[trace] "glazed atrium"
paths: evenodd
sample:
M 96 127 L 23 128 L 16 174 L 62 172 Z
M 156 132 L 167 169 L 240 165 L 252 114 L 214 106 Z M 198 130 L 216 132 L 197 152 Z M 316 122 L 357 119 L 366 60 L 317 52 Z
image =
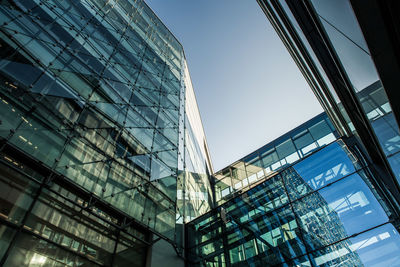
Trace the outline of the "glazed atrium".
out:
M 259 5 L 283 42 L 323 107 L 324 112 L 219 171 L 214 172 L 182 45 L 143 0 L 13 0 L 0 3 L 0 266 L 139 266 L 196 266 L 400 266 L 400 163 L 399 109 L 397 86 L 400 82 L 397 17 L 393 15 L 398 5 L 391 2 L 347 0 L 329 1 L 259 0 Z M 379 25 L 380 31 L 373 30 L 371 25 Z

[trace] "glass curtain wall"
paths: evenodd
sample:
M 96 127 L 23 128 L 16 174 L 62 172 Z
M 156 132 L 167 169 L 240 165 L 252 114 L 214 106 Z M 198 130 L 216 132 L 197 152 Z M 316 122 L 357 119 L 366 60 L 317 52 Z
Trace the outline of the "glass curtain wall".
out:
M 325 0 L 321 1 L 311 1 L 321 23 L 348 77 L 352 84 L 352 88 L 361 104 L 364 112 L 369 120 L 373 130 L 376 135 L 397 179 L 400 183 L 400 137 L 399 128 L 393 114 L 389 101 L 382 85 L 369 51 L 349 1 L 348 0 L 330 1 Z
M 64 1 L 40 0 L 17 0 L 0 2 L 0 136 L 2 143 L 16 148 L 37 162 L 37 166 L 47 168 L 87 194 L 92 194 L 101 203 L 132 219 L 138 225 L 173 243 L 176 238 L 176 220 L 185 216 L 186 209 L 190 218 L 209 210 L 210 195 L 208 174 L 212 172 L 201 122 L 190 81 L 182 46 L 142 0 L 107 1 L 103 0 Z M 63 209 L 51 206 L 49 194 L 41 193 L 33 210 L 41 220 L 28 220 L 32 229 L 52 218 L 49 209 Z M 191 187 L 182 194 L 190 195 L 184 205 L 178 202 L 186 198 L 177 196 L 177 191 Z M 125 245 L 112 246 L 111 254 L 129 247 L 129 239 Z M 8 242 L 11 236 L 2 234 L 1 242 Z M 30 204 L 21 201 L 20 206 L 26 209 Z M 47 209 L 50 214 L 42 215 Z
M 215 185 L 216 203 L 221 204 L 236 194 L 253 186 L 263 180 L 273 175 L 281 169 L 295 162 L 335 140 L 338 136 L 326 113 L 322 113 L 305 123 L 299 126 L 281 137 L 266 145 L 240 160 L 214 174 L 215 178 Z
M 342 140 L 338 140 L 294 164 L 280 171 L 266 180 L 193 221 L 187 225 L 189 266 L 267 266 L 330 266 L 397 266 L 400 261 L 400 236 L 389 220 L 391 213 L 370 183 L 370 172 L 359 154 L 353 153 Z
M 184 65 L 184 76 L 185 102 L 185 116 L 184 141 L 184 147 L 182 150 L 184 157 L 184 165 L 181 169 L 184 183 L 181 189 L 178 187 L 178 204 L 184 211 L 184 217 L 178 218 L 180 223 L 189 221 L 209 211 L 213 204 L 213 197 L 211 188 L 210 177 L 213 172 L 212 165 L 208 151 L 208 148 L 195 95 L 187 65 L 185 60 Z
M 56 184 L 45 186 L 47 177 L 33 170 L 28 166 L 8 155 L 2 153 L 0 165 L 0 260 L 2 266 L 134 266 L 144 266 L 149 242 L 148 232 L 131 226 L 123 227 L 119 219 L 106 211 L 94 206 L 93 203 L 73 192 Z
M 353 92 L 365 116 L 369 122 L 369 126 L 375 135 L 398 181 L 400 177 L 400 136 L 399 127 L 395 119 L 388 99 L 377 72 L 371 55 L 353 11 L 349 0 L 330 1 L 326 0 L 306 1 L 312 8 L 306 12 L 314 13 L 323 33 L 308 32 L 300 27 L 298 22 L 287 4 L 294 2 L 290 0 L 259 0 L 260 5 L 269 12 L 271 23 L 279 23 L 276 29 L 281 38 L 287 45 L 289 51 L 293 53 L 293 58 L 298 64 L 300 69 L 307 69 L 310 80 L 310 84 L 318 98 L 323 101 L 332 102 L 325 109 L 329 112 L 331 118 L 340 117 L 344 119 L 335 127 L 349 130 L 342 131 L 344 135 L 358 134 L 338 96 L 338 91 L 342 89 L 332 85 L 339 81 L 340 85 Z M 332 46 L 334 53 L 333 57 L 338 60 L 337 66 L 326 66 L 324 62 L 325 58 L 318 58 L 319 49 L 325 52 L 326 48 L 319 48 L 313 49 L 305 35 L 312 35 L 314 39 L 322 40 L 325 33 L 328 38 L 326 46 Z M 343 69 L 345 77 L 335 77 L 336 81 L 330 81 L 326 72 L 326 69 Z M 350 86 L 344 85 L 343 79 L 348 79 Z M 304 21 L 311 20 L 311 14 L 308 14 Z M 305 60 L 308 56 L 310 61 Z M 303 73 L 307 79 L 307 74 Z

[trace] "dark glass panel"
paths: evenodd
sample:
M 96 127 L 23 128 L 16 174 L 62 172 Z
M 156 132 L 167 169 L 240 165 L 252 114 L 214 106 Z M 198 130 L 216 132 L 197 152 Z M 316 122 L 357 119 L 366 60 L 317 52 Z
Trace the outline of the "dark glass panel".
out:
M 19 224 L 24 217 L 33 200 L 35 194 L 39 187 L 37 184 L 31 181 L 19 173 L 15 171 L 1 163 L 0 166 L 0 215 L 2 218 L 11 222 Z M 8 159 L 17 164 L 20 164 L 7 156 L 3 156 L 6 161 Z
M 133 267 L 140 267 L 145 266 L 147 247 L 139 241 L 136 240 L 129 235 L 128 235 L 121 231 L 119 239 L 119 242 L 117 246 L 116 253 L 114 257 L 113 266 L 118 267 L 132 266 Z
M 45 238 L 61 245 L 67 248 L 78 252 L 101 264 L 108 264 L 110 263 L 115 244 L 115 237 L 114 233 L 115 229 L 106 223 L 84 211 L 79 207 L 74 205 L 53 193 L 45 189 L 42 193 L 34 207 L 31 214 L 26 222 L 26 226 L 37 234 Z
M 282 159 L 295 152 L 296 152 L 296 149 L 291 139 L 289 139 L 276 146 L 276 150 L 278 154 L 280 159 Z
M 5 267 L 24 266 L 30 266 L 45 267 L 49 266 L 53 267 L 76 266 L 99 266 L 93 262 L 86 259 L 61 248 L 46 241 L 33 236 L 22 233 L 18 237 L 15 245 L 11 251 L 4 265 Z
M 0 224 L 0 260 L 2 259 L 12 240 L 16 231 L 11 228 L 4 225 Z

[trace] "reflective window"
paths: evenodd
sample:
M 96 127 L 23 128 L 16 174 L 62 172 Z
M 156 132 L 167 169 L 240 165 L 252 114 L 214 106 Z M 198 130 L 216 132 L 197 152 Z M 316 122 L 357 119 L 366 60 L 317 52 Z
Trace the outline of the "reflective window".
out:
M 233 266 L 264 266 L 265 264 L 277 266 L 336 266 L 344 264 L 350 266 L 380 266 L 380 262 L 385 262 L 390 266 L 395 266 L 399 260 L 400 245 L 398 232 L 389 222 L 388 216 L 377 198 L 378 194 L 371 185 L 371 172 L 359 168 L 356 158 L 342 140 L 338 140 L 278 173 L 267 178 L 248 190 L 244 190 L 211 211 L 209 216 L 200 217 L 187 224 L 189 244 L 188 252 L 191 257 L 189 266 L 199 266 L 211 262 L 216 266 L 223 266 L 222 263 L 213 261 L 219 255 L 230 255 L 226 260 Z

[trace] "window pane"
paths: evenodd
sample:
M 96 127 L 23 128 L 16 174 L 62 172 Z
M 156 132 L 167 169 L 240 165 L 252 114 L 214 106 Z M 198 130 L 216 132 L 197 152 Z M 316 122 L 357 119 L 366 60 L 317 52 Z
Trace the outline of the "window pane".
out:
M 309 157 L 301 161 L 293 166 L 293 167 L 297 174 L 293 178 L 301 179 L 310 186 L 310 189 L 315 190 L 323 186 L 333 182 L 355 171 L 355 169 L 352 162 L 347 154 L 338 143 L 334 143 L 323 149 L 313 154 Z M 286 183 L 290 191 L 291 190 L 295 190 L 290 180 L 292 176 L 288 176 L 289 179 Z
M 16 231 L 4 225 L 0 225 L 0 260 L 3 257 L 11 241 L 14 236 L 15 232 Z
M 398 233 L 390 223 L 366 232 L 353 238 L 343 241 L 313 253 L 312 256 L 318 266 L 337 266 L 341 263 L 346 262 L 347 266 L 372 266 L 376 267 L 381 266 L 397 266 L 400 261 L 400 255 L 398 252 L 400 249 L 400 237 Z
M 297 151 L 292 141 L 290 140 L 288 140 L 280 144 L 276 147 L 276 150 L 278 154 L 280 159 L 282 159 L 291 154 Z
M 309 128 L 309 130 L 315 141 L 331 133 L 331 130 L 328 125 L 325 121 L 322 121 L 317 124 Z
M 2 218 L 15 223 L 20 223 L 33 200 L 33 196 L 36 192 L 38 188 L 37 184 L 29 180 L 22 175 L 8 167 L 0 163 L 0 215 Z
M 294 203 L 294 208 L 297 215 L 300 219 L 303 230 L 302 233 L 307 241 L 306 244 L 312 249 L 327 245 L 380 224 L 387 222 L 388 218 L 377 200 L 358 174 L 354 174 L 332 185 L 301 199 Z
M 99 266 L 96 264 L 88 260 L 71 253 L 45 241 L 23 233 L 20 233 L 15 245 L 11 251 L 4 265 L 5 267 L 24 266 L 35 266 L 39 267 L 52 266 Z

